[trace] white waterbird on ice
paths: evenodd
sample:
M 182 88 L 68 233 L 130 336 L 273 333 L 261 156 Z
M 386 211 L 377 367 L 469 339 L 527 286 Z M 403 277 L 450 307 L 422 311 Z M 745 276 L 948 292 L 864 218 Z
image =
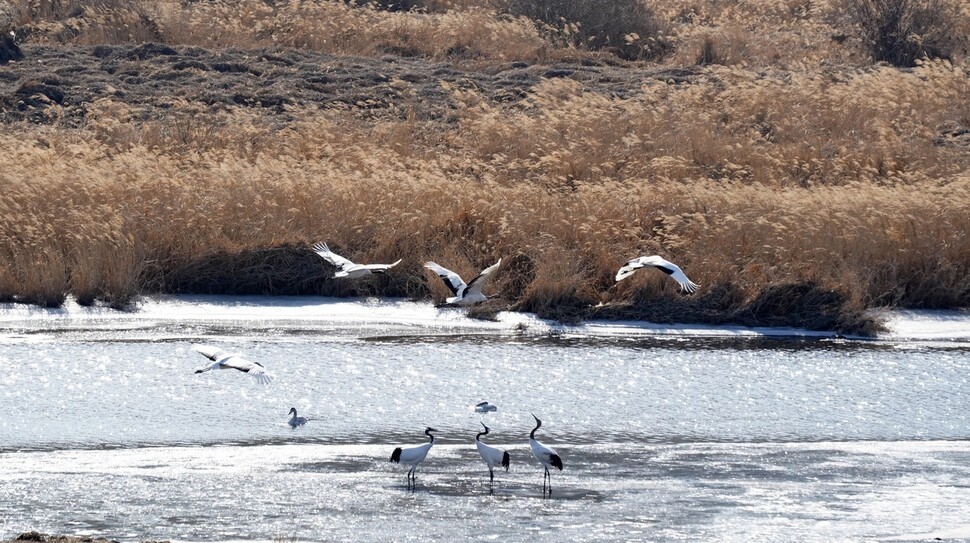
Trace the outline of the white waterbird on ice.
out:
M 477 434 L 475 439 L 478 452 L 488 468 L 490 476 L 490 485 L 494 480 L 494 475 L 493 470 L 495 466 L 500 465 L 508 471 L 510 462 L 510 456 L 508 452 L 485 444 L 480 440 L 481 436 L 489 434 L 489 429 L 483 422 L 482 424 L 484 431 Z
M 218 348 L 205 345 L 193 345 L 192 349 L 200 353 L 213 362 L 196 370 L 195 373 L 202 373 L 216 369 L 234 369 L 248 374 L 252 376 L 261 383 L 265 384 L 270 382 L 276 377 L 268 373 L 262 365 L 257 362 L 254 362 L 232 353 L 228 353 Z
M 426 262 L 424 266 L 438 275 L 454 295 L 445 300 L 449 304 L 469 305 L 486 301 L 487 297 L 481 292 L 483 286 L 490 276 L 497 270 L 501 263 L 501 258 L 495 264 L 483 270 L 473 279 L 467 285 L 458 274 L 439 265 L 434 262 Z
M 541 426 L 541 421 L 533 414 L 537 424 L 530 434 L 529 444 L 533 455 L 544 467 L 543 492 L 545 496 L 546 489 L 546 479 L 549 479 L 548 490 L 550 497 L 552 493 L 551 478 L 549 470 L 550 467 L 558 468 L 561 472 L 563 468 L 562 459 L 555 450 L 540 443 L 535 438 L 535 433 Z
M 293 416 L 288 420 L 288 424 L 293 428 L 295 428 L 306 424 L 307 420 L 306 418 L 297 415 L 297 411 L 295 407 L 291 407 L 289 414 Z
M 437 431 L 435 428 L 427 427 L 424 433 L 430 438 L 430 442 L 419 446 L 404 448 L 395 448 L 389 461 L 411 466 L 407 476 L 407 480 L 408 488 L 412 488 L 416 484 L 415 477 L 415 472 L 416 468 L 426 457 L 431 448 L 435 442 L 435 436 L 431 433 Z
M 693 293 L 699 286 L 699 285 L 690 281 L 680 267 L 673 263 L 657 255 L 645 256 L 630 260 L 623 266 L 618 271 L 615 279 L 617 282 L 631 275 L 637 270 L 649 266 L 657 268 L 677 281 L 683 290 L 689 293 Z
M 497 406 L 490 404 L 486 400 L 475 405 L 474 410 L 475 412 L 485 414 L 497 411 Z
M 401 259 L 391 264 L 356 264 L 345 258 L 332 252 L 325 243 L 321 242 L 313 246 L 314 252 L 336 267 L 340 269 L 334 274 L 333 278 L 357 278 L 367 276 L 373 274 L 381 274 L 400 263 Z

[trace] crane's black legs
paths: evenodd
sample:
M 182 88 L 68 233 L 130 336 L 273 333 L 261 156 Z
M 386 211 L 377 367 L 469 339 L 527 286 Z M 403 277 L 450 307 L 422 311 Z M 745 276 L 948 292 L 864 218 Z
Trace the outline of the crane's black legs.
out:
M 412 490 L 416 488 L 416 480 L 415 469 L 413 466 L 409 471 L 407 475 L 407 488 Z

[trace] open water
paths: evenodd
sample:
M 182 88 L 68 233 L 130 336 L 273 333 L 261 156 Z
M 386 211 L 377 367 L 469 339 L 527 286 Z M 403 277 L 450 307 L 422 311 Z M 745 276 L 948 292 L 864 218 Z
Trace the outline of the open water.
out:
M 46 312 L 13 308 L 0 316 L 0 540 L 31 530 L 132 540 L 435 541 L 872 541 L 970 538 L 970 350 L 966 343 L 884 341 L 689 334 L 574 333 L 533 320 L 502 324 L 469 322 L 452 311 L 427 307 L 359 304 L 347 315 L 345 305 L 304 303 L 297 309 L 255 303 L 163 301 L 144 311 L 118 316 L 106 311 Z M 198 342 L 218 346 L 264 364 L 277 378 L 268 386 L 234 370 L 193 374 L 206 360 L 190 348 Z M 405 468 L 387 462 L 394 447 L 422 444 L 425 426 L 437 427 L 439 440 L 418 470 L 416 491 L 405 489 Z M 533 412 L 544 422 L 536 437 L 559 451 L 566 469 L 552 474 L 553 496 L 542 496 L 542 467 L 530 456 L 528 441 Z M 511 470 L 498 472 L 493 486 L 472 442 L 483 420 L 493 431 L 484 441 L 510 451 Z M 311 420 L 296 430 L 285 424 L 290 406 Z M 498 412 L 477 415 L 471 407 L 484 399 L 498 406 Z

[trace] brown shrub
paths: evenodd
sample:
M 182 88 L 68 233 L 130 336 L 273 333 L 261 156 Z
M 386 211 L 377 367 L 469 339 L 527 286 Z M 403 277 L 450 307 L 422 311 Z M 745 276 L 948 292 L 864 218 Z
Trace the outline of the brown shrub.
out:
M 14 0 L 13 5 L 14 14 L 13 23 L 27 35 L 34 35 L 33 39 L 48 38 L 62 43 L 97 44 L 139 43 L 162 40 L 162 34 L 155 16 L 154 3 L 141 0 Z
M 35 42 L 73 43 L 86 45 L 153 42 L 210 47 L 292 47 L 342 55 L 382 56 L 390 52 L 406 52 L 410 55 L 443 58 L 534 59 L 550 47 L 530 22 L 498 16 L 488 9 L 468 7 L 459 11 L 428 13 L 373 9 L 374 4 L 361 9 L 340 1 L 305 2 L 265 2 L 261 0 L 217 0 L 184 3 L 179 0 L 15 0 L 15 24 Z
M 507 11 L 516 16 L 524 16 L 555 30 L 556 34 L 576 46 L 609 51 L 626 60 L 637 60 L 658 58 L 669 52 L 670 44 L 665 34 L 665 26 L 648 5 L 640 0 L 508 0 Z
M 711 65 L 715 64 L 725 66 L 741 64 L 748 59 L 749 53 L 744 33 L 738 28 L 727 28 L 716 34 L 709 34 L 703 37 L 695 62 L 699 65 Z
M 956 53 L 966 46 L 967 36 L 961 31 L 960 14 L 949 0 L 845 0 L 843 8 L 874 60 L 888 62 L 895 66 L 912 67 L 921 59 L 953 59 Z

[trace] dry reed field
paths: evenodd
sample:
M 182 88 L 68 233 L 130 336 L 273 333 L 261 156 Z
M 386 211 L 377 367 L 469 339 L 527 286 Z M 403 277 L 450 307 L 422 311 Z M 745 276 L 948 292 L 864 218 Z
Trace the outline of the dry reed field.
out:
M 924 0 L 948 14 L 947 58 L 919 57 L 912 67 L 876 62 L 850 7 L 864 0 L 728 0 L 646 3 L 650 34 L 594 42 L 583 25 L 536 21 L 523 2 L 427 1 L 408 9 L 331 1 L 6 0 L 0 3 L 0 19 L 19 32 L 24 59 L 0 66 L 0 300 L 56 306 L 72 295 L 80 302 L 126 307 L 142 294 L 162 292 L 377 295 L 443 299 L 446 289 L 420 265 L 431 259 L 467 276 L 503 257 L 503 268 L 485 290 L 497 297 L 475 312 L 482 316 L 507 307 L 573 322 L 590 318 L 634 318 L 654 321 L 796 326 L 872 334 L 880 325 L 868 310 L 881 307 L 949 308 L 970 306 L 970 80 L 965 38 L 970 22 L 967 5 Z M 308 245 L 321 240 L 354 261 L 404 261 L 387 277 L 339 282 Z M 628 258 L 657 253 L 679 264 L 702 289 L 684 296 L 669 279 L 648 269 L 616 285 L 612 277 Z

